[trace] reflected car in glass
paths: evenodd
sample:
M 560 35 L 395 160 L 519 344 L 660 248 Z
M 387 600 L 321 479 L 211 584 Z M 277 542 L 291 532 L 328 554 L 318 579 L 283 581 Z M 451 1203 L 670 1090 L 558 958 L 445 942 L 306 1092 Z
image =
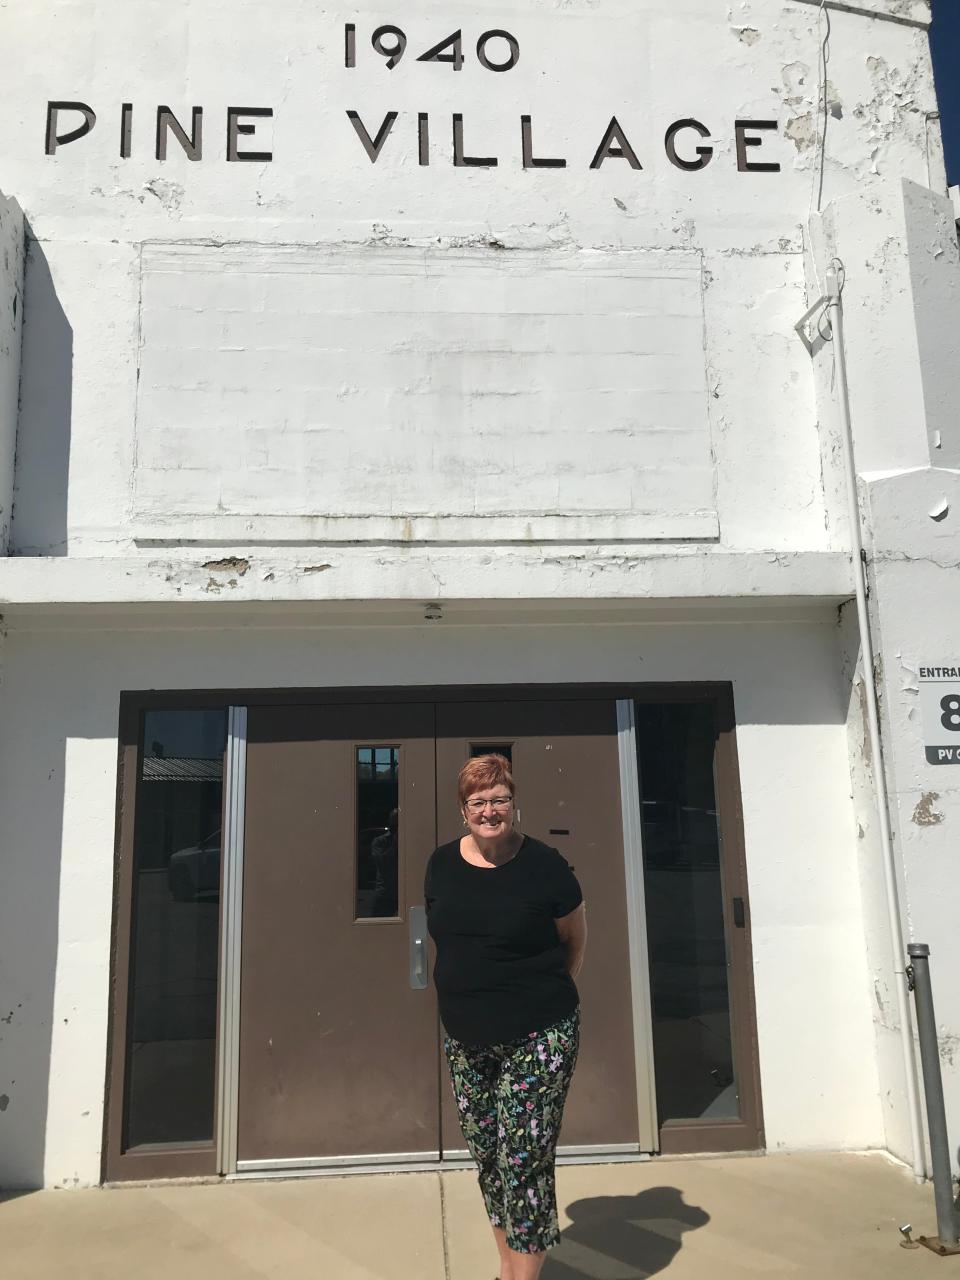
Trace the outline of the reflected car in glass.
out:
M 221 830 L 217 829 L 197 845 L 185 847 L 171 854 L 167 870 L 169 887 L 172 897 L 179 902 L 190 902 L 211 897 L 215 898 L 219 895 L 221 847 Z

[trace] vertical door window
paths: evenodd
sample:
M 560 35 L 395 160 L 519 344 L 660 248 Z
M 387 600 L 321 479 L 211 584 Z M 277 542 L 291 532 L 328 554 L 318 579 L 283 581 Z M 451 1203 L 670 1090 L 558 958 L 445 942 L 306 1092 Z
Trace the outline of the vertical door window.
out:
M 224 759 L 227 715 L 223 710 L 148 711 L 143 719 L 134 857 L 134 887 L 125 1112 L 125 1146 L 212 1141 L 214 1129 L 220 867 Z
M 715 736 L 713 706 L 705 703 L 637 704 L 636 709 L 638 764 L 640 780 L 647 915 L 654 1025 L 653 1032 L 658 1108 L 661 1125 L 675 1120 L 708 1122 L 738 1118 L 740 1111 L 732 1050 L 721 858 L 714 775 Z
M 356 874 L 356 919 L 397 918 L 399 910 L 398 892 L 399 878 L 399 788 L 400 748 L 391 746 L 361 746 L 356 749 L 356 819 L 357 841 Z

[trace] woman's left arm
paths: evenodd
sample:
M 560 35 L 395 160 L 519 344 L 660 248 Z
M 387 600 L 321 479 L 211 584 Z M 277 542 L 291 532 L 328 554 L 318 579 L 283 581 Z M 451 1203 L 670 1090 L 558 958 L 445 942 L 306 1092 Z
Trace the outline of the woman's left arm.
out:
M 582 967 L 587 938 L 587 928 L 585 910 L 585 903 L 581 904 L 566 916 L 556 919 L 555 923 L 560 941 L 566 951 L 566 962 L 568 971 L 575 980 Z

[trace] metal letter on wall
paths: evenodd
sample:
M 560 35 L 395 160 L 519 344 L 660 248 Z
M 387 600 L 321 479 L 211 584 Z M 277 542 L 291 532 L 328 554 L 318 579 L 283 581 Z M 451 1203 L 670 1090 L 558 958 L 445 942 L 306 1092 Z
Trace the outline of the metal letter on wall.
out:
M 454 167 L 498 167 L 498 157 L 490 156 L 469 156 L 464 153 L 463 117 L 462 113 L 453 113 L 453 161 Z
M 647 932 L 640 800 L 634 703 L 629 699 L 619 699 L 617 704 L 618 746 L 619 757 L 632 1000 L 634 1049 L 636 1066 L 639 1139 L 641 1149 L 652 1152 L 659 1151 L 659 1139 L 652 1030 L 652 1011 Z
M 217 1108 L 218 1171 L 223 1174 L 235 1173 L 237 1166 L 237 1133 L 240 1026 L 240 979 L 247 720 L 247 707 L 229 707 L 225 776 L 222 887 L 219 1053 Z
M 565 168 L 567 164 L 566 159 L 557 157 L 535 157 L 534 152 L 532 134 L 532 119 L 530 115 L 521 115 L 522 160 L 524 169 L 537 168 Z
M 365 151 L 372 163 L 376 163 L 386 140 L 388 138 L 399 113 L 395 111 L 387 112 L 375 136 L 371 137 L 365 125 L 357 112 L 349 109 L 346 114 L 359 138 Z M 421 130 L 421 163 L 423 163 L 423 134 Z
M 752 120 L 738 119 L 735 123 L 735 137 L 738 168 L 739 172 L 780 172 L 781 165 L 777 162 L 750 161 L 747 154 L 748 149 L 761 146 L 763 139 L 749 134 L 758 131 L 777 131 L 779 123 L 775 120 Z
M 71 143 L 88 134 L 96 124 L 96 114 L 90 106 L 78 101 L 48 101 L 45 136 L 45 155 L 54 155 L 58 147 Z M 59 134 L 59 114 L 64 111 L 77 112 L 83 117 L 83 123 L 65 134 Z
M 192 121 L 191 132 L 189 136 L 170 108 L 164 104 L 157 107 L 155 155 L 157 159 L 163 161 L 167 159 L 168 132 L 172 132 L 182 147 L 188 160 L 196 162 L 202 160 L 203 132 L 203 108 L 199 106 L 192 107 Z
M 133 103 L 123 103 L 121 107 L 121 126 L 120 157 L 124 159 L 130 158 L 131 150 Z
M 264 163 L 273 162 L 273 152 L 249 151 L 240 151 L 239 146 L 239 136 L 244 135 L 254 135 L 257 125 L 241 121 L 241 117 L 271 119 L 274 113 L 272 108 L 250 107 L 232 107 L 227 108 L 227 145 L 226 158 L 228 162 L 238 162 L 242 161 Z
M 642 166 L 633 148 L 616 117 L 613 116 L 590 164 L 590 169 L 599 169 L 607 158 L 625 158 L 632 169 L 641 170 Z
M 690 172 L 701 170 L 709 164 L 714 154 L 713 148 L 708 146 L 699 146 L 695 147 L 697 160 L 683 159 L 677 152 L 676 143 L 677 134 L 684 130 L 692 130 L 702 138 L 709 138 L 709 131 L 704 124 L 692 118 L 686 118 L 674 122 L 668 128 L 665 137 L 665 148 L 668 159 L 679 169 Z

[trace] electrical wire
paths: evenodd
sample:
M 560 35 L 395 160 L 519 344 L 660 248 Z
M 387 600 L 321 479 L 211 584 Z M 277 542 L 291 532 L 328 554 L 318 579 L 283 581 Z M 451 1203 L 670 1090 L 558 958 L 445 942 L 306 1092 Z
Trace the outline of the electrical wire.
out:
M 830 55 L 829 50 L 832 28 L 830 12 L 826 7 L 826 0 L 820 0 L 817 23 L 817 31 L 819 51 L 818 58 L 818 90 L 816 108 L 816 153 L 810 192 L 809 214 L 814 213 L 814 198 L 816 194 L 816 212 L 820 213 L 822 204 L 824 179 L 826 142 L 829 116 L 827 69 Z
M 822 202 L 828 113 L 827 108 L 827 67 L 829 60 L 829 45 L 832 28 L 829 10 L 826 9 L 826 0 L 820 0 L 817 21 L 818 59 L 818 78 L 817 99 L 815 104 L 816 118 L 816 152 L 813 165 L 807 223 L 807 234 L 811 234 L 811 224 L 814 211 L 814 197 L 816 193 L 816 213 L 820 214 Z M 818 296 L 823 300 L 826 290 L 821 279 L 811 235 L 809 247 L 812 266 L 817 285 Z M 823 341 L 829 341 L 828 333 L 820 327 L 824 318 L 822 314 L 817 320 L 816 329 Z M 826 18 L 826 32 L 822 29 Z

